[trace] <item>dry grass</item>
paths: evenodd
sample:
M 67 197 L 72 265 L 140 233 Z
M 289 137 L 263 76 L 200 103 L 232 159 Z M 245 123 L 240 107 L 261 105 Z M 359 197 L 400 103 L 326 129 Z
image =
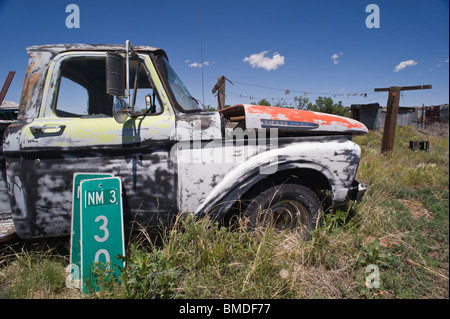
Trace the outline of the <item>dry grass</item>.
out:
M 153 298 L 320 298 L 448 298 L 449 258 L 448 250 L 449 214 L 448 202 L 449 160 L 449 138 L 425 136 L 408 128 L 398 128 L 396 136 L 396 144 L 393 154 L 379 155 L 381 133 L 372 132 L 355 140 L 362 146 L 362 157 L 358 178 L 370 187 L 362 203 L 341 208 L 325 215 L 321 226 L 313 232 L 311 239 L 305 241 L 300 234 L 266 229 L 251 231 L 239 226 L 229 230 L 207 219 L 180 218 L 173 227 L 155 237 L 143 230 L 132 240 L 134 248 L 129 247 L 128 256 L 135 264 L 125 271 L 129 281 L 135 283 L 128 293 L 125 284 L 119 283 L 104 288 L 103 293 L 89 297 Z M 50 263 L 56 263 L 56 274 L 62 270 L 68 261 L 54 253 L 41 254 L 39 259 L 17 249 L 21 253 L 0 254 L 0 294 L 10 296 L 23 274 L 25 278 L 39 277 L 42 283 L 16 295 L 20 298 L 72 298 L 71 291 L 57 284 L 62 279 L 56 279 L 56 283 L 49 284 L 48 278 L 25 273 L 29 268 L 36 274 L 40 272 L 35 266 L 40 265 L 50 269 Z M 380 288 L 368 288 L 365 283 L 367 266 L 373 264 L 379 267 L 381 284 Z M 431 152 L 413 152 L 408 149 L 410 139 L 429 139 L 432 146 Z M 139 263 L 152 271 L 151 285 L 145 284 L 149 274 L 136 267 Z

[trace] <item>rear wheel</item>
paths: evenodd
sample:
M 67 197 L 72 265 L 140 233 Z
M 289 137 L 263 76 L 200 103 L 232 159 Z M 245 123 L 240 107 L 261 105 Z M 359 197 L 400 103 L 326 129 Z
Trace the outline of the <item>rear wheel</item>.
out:
M 316 194 L 310 189 L 302 185 L 291 183 L 284 183 L 269 187 L 252 200 L 245 211 L 245 215 L 248 219 L 249 224 L 252 228 L 272 226 L 276 229 L 283 230 L 296 230 L 301 232 L 304 237 L 309 237 L 311 231 L 315 229 L 317 225 L 321 208 L 320 201 Z

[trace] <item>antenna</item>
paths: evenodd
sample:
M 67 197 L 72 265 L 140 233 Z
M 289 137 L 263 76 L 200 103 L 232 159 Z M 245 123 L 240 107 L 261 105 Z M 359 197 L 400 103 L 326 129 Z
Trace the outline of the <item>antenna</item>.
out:
M 201 62 L 202 80 L 202 100 L 203 104 L 205 103 L 204 96 L 204 72 L 203 68 L 204 68 L 203 56 L 202 29 L 202 19 L 201 4 L 201 0 L 199 0 L 199 4 L 200 20 L 200 36 L 201 54 Z
M 126 40 L 126 78 L 126 85 L 127 97 L 127 101 L 128 107 L 130 104 L 130 96 L 129 77 L 129 57 L 130 41 L 128 40 Z

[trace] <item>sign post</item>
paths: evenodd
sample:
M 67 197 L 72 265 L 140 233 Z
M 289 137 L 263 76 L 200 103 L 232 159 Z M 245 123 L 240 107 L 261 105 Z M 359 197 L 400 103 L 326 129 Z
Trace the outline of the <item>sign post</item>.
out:
M 81 181 L 89 179 L 109 177 L 113 177 L 113 174 L 101 173 L 74 173 L 73 178 L 73 190 L 72 207 L 71 238 L 70 261 L 69 269 L 68 271 L 70 276 L 67 283 L 72 288 L 81 288 L 80 283 L 81 255 L 80 213 L 80 209 Z
M 120 177 L 110 177 L 104 178 L 85 180 L 81 182 L 80 202 L 81 250 L 81 279 L 83 286 L 83 291 L 87 293 L 97 289 L 96 279 L 92 272 L 94 265 L 103 265 L 110 270 L 115 278 L 121 273 L 119 267 L 123 267 L 123 261 L 115 256 L 125 254 L 122 200 L 122 187 Z

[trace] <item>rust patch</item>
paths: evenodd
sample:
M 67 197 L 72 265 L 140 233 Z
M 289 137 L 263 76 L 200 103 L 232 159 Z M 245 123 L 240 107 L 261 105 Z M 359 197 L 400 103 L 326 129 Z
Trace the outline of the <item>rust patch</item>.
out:
M 231 106 L 222 110 L 219 110 L 219 113 L 223 114 L 225 118 L 227 118 L 239 116 L 245 116 L 245 110 L 243 105 L 242 104 L 238 104 L 238 105 Z

